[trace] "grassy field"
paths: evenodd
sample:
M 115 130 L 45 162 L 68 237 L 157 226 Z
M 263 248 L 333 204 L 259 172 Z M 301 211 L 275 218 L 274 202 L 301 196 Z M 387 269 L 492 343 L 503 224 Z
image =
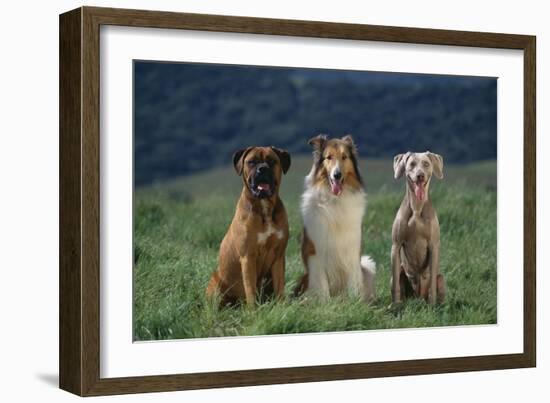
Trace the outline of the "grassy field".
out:
M 217 309 L 204 298 L 204 291 L 210 275 L 216 269 L 218 248 L 232 218 L 242 181 L 229 166 L 147 187 L 136 189 L 134 213 L 134 340 L 148 340 L 270 334 L 481 324 L 494 324 L 497 318 L 496 237 L 496 163 L 491 161 L 462 166 L 446 166 L 444 181 L 432 180 L 431 197 L 438 213 L 441 229 L 441 268 L 447 282 L 447 300 L 443 305 L 433 307 L 419 300 L 410 300 L 398 307 L 390 309 L 390 268 L 391 224 L 404 192 L 404 183 L 393 180 L 392 161 L 369 160 L 361 162 L 368 195 L 368 206 L 363 223 L 363 253 L 371 255 L 377 264 L 376 299 L 372 305 L 366 305 L 357 300 L 346 298 L 334 299 L 324 304 L 290 298 L 280 303 L 267 303 L 252 309 L 241 307 Z M 290 237 L 287 250 L 286 293 L 290 294 L 303 270 L 299 252 L 299 237 L 301 230 L 299 203 L 303 180 L 310 167 L 310 156 L 293 157 L 291 169 L 283 180 L 281 195 L 289 215 Z

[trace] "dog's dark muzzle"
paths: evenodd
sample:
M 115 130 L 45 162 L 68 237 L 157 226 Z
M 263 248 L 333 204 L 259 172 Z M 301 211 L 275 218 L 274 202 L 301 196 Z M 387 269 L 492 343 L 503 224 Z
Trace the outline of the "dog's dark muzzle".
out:
M 255 197 L 262 198 L 266 198 L 270 197 L 275 193 L 276 189 L 276 185 L 274 176 L 272 170 L 267 163 L 261 163 L 256 166 L 255 173 L 251 176 L 251 180 L 249 182 L 249 187 L 252 193 Z

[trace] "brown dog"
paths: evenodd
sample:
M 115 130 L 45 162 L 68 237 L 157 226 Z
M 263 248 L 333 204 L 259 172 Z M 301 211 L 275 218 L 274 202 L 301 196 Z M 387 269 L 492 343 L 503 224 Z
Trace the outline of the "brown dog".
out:
M 422 297 L 431 304 L 444 301 L 446 291 L 444 279 L 440 269 L 440 229 L 437 215 L 429 197 L 429 190 L 432 174 L 439 179 L 443 179 L 443 158 L 439 155 L 428 151 L 423 153 L 415 153 L 409 152 L 394 156 L 394 175 L 397 180 L 405 174 L 406 190 L 404 198 L 394 220 L 392 232 L 392 248 L 391 252 L 392 276 L 392 303 L 398 303 L 408 297 Z
M 207 296 L 220 295 L 222 304 L 230 304 L 245 299 L 248 306 L 255 303 L 257 291 L 262 289 L 262 296 L 270 296 L 274 294 L 280 299 L 284 293 L 285 252 L 289 235 L 287 215 L 279 194 L 282 177 L 288 171 L 291 162 L 289 152 L 273 147 L 249 147 L 236 152 L 233 157 L 233 163 L 237 174 L 243 176 L 243 189 L 231 224 L 220 246 L 218 269 L 213 274 L 206 290 Z

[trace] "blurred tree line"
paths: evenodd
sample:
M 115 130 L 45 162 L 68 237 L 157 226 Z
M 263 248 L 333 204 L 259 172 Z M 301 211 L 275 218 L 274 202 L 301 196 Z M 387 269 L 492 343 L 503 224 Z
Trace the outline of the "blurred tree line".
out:
M 275 145 L 295 153 L 310 153 L 306 140 L 319 133 L 334 135 L 353 134 L 362 157 L 387 158 L 408 150 L 429 150 L 442 154 L 447 162 L 464 163 L 477 160 L 497 158 L 497 79 L 489 78 L 284 68 L 134 61 L 134 110 L 135 184 L 142 185 L 230 163 L 232 154 L 237 149 L 250 145 Z

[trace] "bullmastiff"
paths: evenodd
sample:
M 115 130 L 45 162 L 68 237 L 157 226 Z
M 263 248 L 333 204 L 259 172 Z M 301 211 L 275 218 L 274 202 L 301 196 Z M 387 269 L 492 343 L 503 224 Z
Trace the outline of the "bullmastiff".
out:
M 285 254 L 289 233 L 287 215 L 279 193 L 282 177 L 289 170 L 291 159 L 288 152 L 272 146 L 270 147 L 250 147 L 239 150 L 233 155 L 233 164 L 237 174 L 243 178 L 243 188 L 237 204 L 234 216 L 228 230 L 221 243 L 217 269 L 212 275 L 206 290 L 207 297 L 219 296 L 221 305 L 233 304 L 243 300 L 249 305 L 254 305 L 259 294 L 262 298 L 275 296 L 279 299 L 283 297 L 285 281 Z

